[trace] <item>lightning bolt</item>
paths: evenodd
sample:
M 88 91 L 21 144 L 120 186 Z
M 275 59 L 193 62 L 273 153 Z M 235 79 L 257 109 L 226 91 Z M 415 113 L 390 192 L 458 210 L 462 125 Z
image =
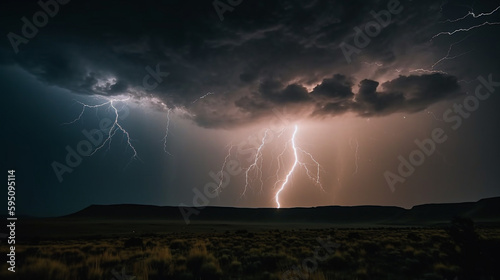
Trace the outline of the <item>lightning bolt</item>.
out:
M 303 167 L 306 171 L 306 173 L 311 180 L 315 181 L 316 184 L 320 186 L 323 191 L 324 190 L 320 182 L 320 175 L 321 165 L 316 161 L 312 155 L 304 150 L 297 146 L 296 141 L 296 136 L 298 131 L 298 127 L 296 124 L 294 127 L 294 131 L 291 138 L 289 142 L 290 142 L 292 147 L 294 158 L 294 162 L 292 166 L 287 174 L 285 178 L 282 182 L 281 186 L 275 195 L 275 199 L 278 210 L 281 206 L 279 199 L 280 193 L 284 190 L 295 170 L 297 166 Z M 299 160 L 299 152 L 300 152 L 306 155 L 313 161 L 317 168 L 316 179 L 312 175 L 310 171 L 307 167 L 307 164 Z
M 171 111 L 170 107 L 167 111 L 166 117 L 167 119 L 165 130 L 165 134 L 163 138 L 162 139 L 164 148 L 164 152 L 171 156 L 173 155 L 171 153 L 167 151 L 167 140 L 169 132 L 170 120 L 170 115 Z
M 283 148 L 276 157 L 277 161 L 277 168 L 273 176 L 270 176 L 269 179 L 276 178 L 272 189 L 276 189 L 278 185 L 282 184 L 275 195 L 275 199 L 280 209 L 279 195 L 285 188 L 294 172 L 297 166 L 302 167 L 309 179 L 313 181 L 317 185 L 324 191 L 321 181 L 320 173 L 323 169 L 319 162 L 314 158 L 312 154 L 299 147 L 296 142 L 296 136 L 298 131 L 298 127 L 296 124 L 294 131 L 290 139 L 284 142 Z M 264 131 L 264 135 L 258 143 L 251 164 L 245 169 L 245 182 L 241 197 L 245 195 L 250 187 L 252 187 L 252 183 L 256 180 L 260 183 L 260 193 L 263 193 L 264 182 L 268 182 L 262 179 L 263 175 L 263 170 L 262 168 L 264 160 L 264 148 L 269 144 L 272 131 L 269 128 Z M 284 179 L 280 179 L 280 173 L 284 166 L 284 161 L 285 154 L 291 145 L 293 149 L 294 161 L 292 168 L 288 172 Z M 220 177 L 218 187 L 216 190 L 219 194 L 224 180 L 224 170 L 235 146 L 231 144 L 229 150 L 225 158 L 218 176 Z M 284 127 L 276 131 L 278 139 L 282 136 L 287 129 Z M 301 161 L 300 156 L 307 158 L 307 162 Z M 273 160 L 270 165 L 273 166 Z
M 115 99 L 104 97 L 102 97 L 108 101 L 106 102 L 95 105 L 89 105 L 79 101 L 75 101 L 82 105 L 82 110 L 77 118 L 71 122 L 67 123 L 63 125 L 72 124 L 80 120 L 84 114 L 87 109 L 95 109 L 97 110 L 102 107 L 106 106 L 114 112 L 115 118 L 113 124 L 109 130 L 107 137 L 104 142 L 93 151 L 89 156 L 93 155 L 100 150 L 108 143 L 108 150 L 110 149 L 111 143 L 113 138 L 117 131 L 121 131 L 126 138 L 128 147 L 133 151 L 129 164 L 132 160 L 136 159 L 140 159 L 135 148 L 132 143 L 130 136 L 127 130 L 124 129 L 119 120 L 119 114 L 118 110 L 115 106 L 115 102 L 125 102 L 131 99 L 129 97 L 122 99 Z
M 119 121 L 119 115 L 118 111 L 114 105 L 115 100 L 111 100 L 109 104 L 114 111 L 115 113 L 115 120 L 111 128 L 108 133 L 108 136 L 101 146 L 97 147 L 91 154 L 91 156 L 101 149 L 108 141 L 108 149 L 110 148 L 111 142 L 113 137 L 119 129 L 126 137 L 127 143 L 130 148 L 132 149 L 133 153 L 133 154 L 129 162 L 129 165 L 132 160 L 137 159 L 141 160 L 140 159 L 134 146 L 132 145 L 130 136 L 128 132 L 122 126 Z M 125 100 L 119 100 L 121 101 L 125 101 L 129 99 L 129 98 Z
M 280 193 L 283 191 L 285 187 L 288 182 L 290 177 L 293 173 L 298 163 L 298 157 L 297 150 L 295 142 L 295 137 L 298 130 L 298 126 L 296 124 L 295 127 L 292 137 L 291 141 L 294 154 L 294 163 L 292 167 L 286 176 L 284 181 L 280 188 L 277 192 L 275 196 L 275 200 L 277 204 L 277 208 L 279 209 L 281 205 L 280 206 L 279 197 Z

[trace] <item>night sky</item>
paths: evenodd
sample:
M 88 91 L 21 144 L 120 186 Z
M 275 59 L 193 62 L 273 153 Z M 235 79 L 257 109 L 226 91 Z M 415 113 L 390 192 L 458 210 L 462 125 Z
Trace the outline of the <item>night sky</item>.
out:
M 16 201 L 19 214 L 49 216 L 69 214 L 92 204 L 200 205 L 246 207 L 278 207 L 306 207 L 324 205 L 392 205 L 406 207 L 427 203 L 472 201 L 500 195 L 499 100 L 500 84 L 500 9 L 497 1 L 320 1 L 279 0 L 273 1 L 229 0 L 205 1 L 88 1 L 72 0 L 8 1 L 1 3 L 0 81 L 2 125 L 2 170 L 16 169 Z

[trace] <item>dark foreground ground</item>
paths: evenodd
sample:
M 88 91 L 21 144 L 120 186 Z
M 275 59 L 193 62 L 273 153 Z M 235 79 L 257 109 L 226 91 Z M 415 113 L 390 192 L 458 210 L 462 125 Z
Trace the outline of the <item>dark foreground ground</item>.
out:
M 352 225 L 348 228 L 323 224 L 276 224 L 196 223 L 188 226 L 180 222 L 69 219 L 36 219 L 20 222 L 17 229 L 18 241 L 16 245 L 16 273 L 8 272 L 6 262 L 1 263 L 0 279 L 60 280 L 97 279 L 118 280 L 189 279 L 432 279 L 500 279 L 500 227 L 493 225 L 473 225 L 469 219 L 457 219 L 448 225 L 421 228 L 415 227 L 383 227 L 371 228 L 366 225 Z M 2 239 L 2 256 L 8 248 Z

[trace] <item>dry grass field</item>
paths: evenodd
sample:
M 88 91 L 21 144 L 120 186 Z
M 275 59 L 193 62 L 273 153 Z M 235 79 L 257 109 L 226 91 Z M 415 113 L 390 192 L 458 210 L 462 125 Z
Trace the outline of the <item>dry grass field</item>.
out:
M 0 279 L 58 280 L 131 279 L 144 280 L 175 279 L 306 279 L 314 280 L 335 279 L 500 279 L 500 228 L 472 228 L 469 224 L 460 221 L 450 228 L 378 228 L 268 229 L 247 227 L 248 229 L 224 229 L 220 227 L 211 231 L 189 231 L 151 234 L 143 233 L 134 233 L 111 236 L 80 237 L 75 239 L 62 239 L 32 240 L 16 246 L 16 273 L 7 272 L 7 263 L 2 263 Z

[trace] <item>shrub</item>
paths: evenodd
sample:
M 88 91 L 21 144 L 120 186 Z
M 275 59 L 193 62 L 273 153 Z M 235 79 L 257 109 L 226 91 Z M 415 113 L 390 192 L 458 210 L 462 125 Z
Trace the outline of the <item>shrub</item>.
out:
M 140 238 L 136 237 L 132 237 L 128 239 L 124 242 L 124 248 L 139 247 L 145 246 L 143 244 L 143 240 Z

